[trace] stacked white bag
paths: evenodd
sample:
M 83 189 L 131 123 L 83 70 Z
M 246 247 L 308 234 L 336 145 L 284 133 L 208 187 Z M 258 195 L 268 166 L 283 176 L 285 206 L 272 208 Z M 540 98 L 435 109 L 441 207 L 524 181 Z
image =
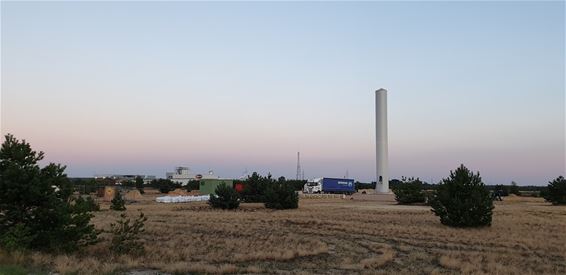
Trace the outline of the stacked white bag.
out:
M 190 202 L 207 201 L 210 199 L 210 195 L 203 195 L 201 196 L 168 196 L 158 197 L 156 198 L 156 202 L 167 203 L 177 203 Z

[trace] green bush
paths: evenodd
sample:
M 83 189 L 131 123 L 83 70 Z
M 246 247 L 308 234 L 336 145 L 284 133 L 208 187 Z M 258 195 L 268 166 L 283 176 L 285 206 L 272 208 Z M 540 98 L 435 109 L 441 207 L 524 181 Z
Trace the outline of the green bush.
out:
M 407 179 L 404 178 L 402 183 L 397 185 L 396 187 L 392 189 L 393 193 L 395 194 L 395 198 L 398 203 L 401 204 L 424 203 L 426 200 L 424 192 L 423 194 L 422 182 L 418 178 L 416 179 L 413 178 Z
M 508 196 L 510 192 L 509 193 L 510 188 L 511 187 L 507 186 L 501 184 L 497 184 L 499 185 L 495 185 L 494 190 L 494 194 L 503 197 Z
M 162 193 L 167 193 L 174 190 L 176 188 L 182 187 L 181 186 L 181 185 L 177 183 L 175 183 L 168 179 L 155 179 L 154 181 L 153 179 L 150 185 L 155 188 L 160 189 L 158 190 Z
M 33 233 L 31 232 L 29 227 L 27 227 L 23 224 L 17 224 L 7 229 L 0 237 L 0 246 L 9 251 L 19 250 L 24 249 L 30 247 L 33 241 Z
M 546 201 L 550 202 L 554 205 L 566 205 L 566 180 L 563 176 L 559 176 L 559 177 L 550 182 L 547 187 L 542 194 L 542 195 Z
M 264 203 L 266 208 L 275 209 L 294 209 L 298 208 L 298 195 L 295 191 L 293 185 L 289 184 L 285 182 L 286 183 L 275 183 L 270 185 L 267 189 L 265 195 L 265 201 Z
M 97 233 L 90 221 L 92 214 L 87 210 L 74 208 L 71 197 L 72 193 L 71 183 L 64 172 L 65 166 L 51 163 L 40 169 L 38 162 L 43 159 L 45 153 L 33 151 L 30 145 L 23 140 L 21 142 L 8 133 L 0 150 L 0 246 L 13 250 L 24 250 L 28 249 L 67 252 L 76 250 L 82 246 L 94 243 L 97 239 Z
M 241 194 L 243 201 L 252 203 L 257 202 L 265 202 L 265 193 L 267 189 L 270 185 L 274 184 L 274 180 L 271 178 L 271 174 L 266 177 L 261 176 L 256 172 L 255 172 L 245 180 L 244 184 L 244 188 Z
M 96 180 L 92 179 L 72 179 L 71 181 L 74 191 L 78 192 L 82 195 L 86 195 L 97 192 L 97 184 Z
M 489 191 L 485 186 L 481 179 L 479 173 L 475 174 L 469 170 L 463 165 L 451 173 L 449 178 L 444 179 L 435 191 L 430 202 L 433 212 L 440 217 L 441 224 L 457 227 L 471 227 L 490 226 L 492 221 L 493 202 Z
M 364 183 L 357 181 L 355 182 L 356 192 L 361 189 L 375 189 L 375 182 L 369 183 Z M 390 186 L 392 186 L 391 183 Z
M 139 217 L 132 221 L 123 212 L 120 216 L 120 219 L 115 223 L 111 224 L 112 237 L 110 251 L 116 254 L 123 254 L 140 255 L 145 252 L 143 244 L 140 240 L 140 234 L 144 232 L 144 224 L 147 219 L 141 211 Z
M 140 176 L 136 176 L 135 181 L 135 185 L 138 190 L 141 193 L 139 194 L 143 194 L 145 193 L 144 188 L 144 181 L 142 177 Z
M 99 211 L 100 211 L 100 207 L 98 203 L 91 197 L 89 196 L 85 199 L 81 196 L 75 199 L 75 201 L 74 208 L 77 210 L 90 212 Z
M 304 186 L 307 182 L 307 180 L 299 180 L 287 179 L 284 177 L 280 177 L 278 180 L 279 183 L 286 183 L 292 186 L 293 186 L 294 190 L 297 191 L 302 191 L 304 187 Z
M 199 190 L 200 186 L 200 181 L 194 180 L 190 180 L 185 187 L 188 192 L 195 190 Z
M 111 204 L 110 208 L 111 210 L 120 211 L 126 211 L 125 202 L 119 190 L 116 190 L 114 198 L 111 200 Z
M 211 193 L 210 198 L 208 203 L 214 208 L 229 209 L 235 209 L 239 207 L 240 201 L 239 194 L 231 187 L 224 184 L 220 184 L 215 190 L 216 195 Z

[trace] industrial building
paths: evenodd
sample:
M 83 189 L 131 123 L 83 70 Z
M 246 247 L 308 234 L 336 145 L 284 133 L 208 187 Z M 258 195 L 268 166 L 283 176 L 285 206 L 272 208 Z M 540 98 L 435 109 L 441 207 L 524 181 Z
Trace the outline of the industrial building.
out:
M 156 176 L 150 175 L 144 175 L 124 174 L 107 174 L 103 175 L 95 175 L 94 178 L 97 179 L 110 179 L 114 180 L 115 183 L 120 185 L 123 182 L 135 182 L 136 177 L 140 177 L 144 180 L 144 184 L 150 184 L 151 182 L 152 181 L 156 179 Z
M 213 171 L 209 170 L 207 174 L 203 174 L 195 173 L 192 172 L 189 167 L 183 167 L 179 166 L 181 167 L 176 167 L 174 172 L 167 172 L 166 174 L 166 178 L 174 182 L 179 183 L 182 185 L 187 185 L 189 181 L 193 180 L 210 179 L 219 179 L 219 177 L 215 175 Z

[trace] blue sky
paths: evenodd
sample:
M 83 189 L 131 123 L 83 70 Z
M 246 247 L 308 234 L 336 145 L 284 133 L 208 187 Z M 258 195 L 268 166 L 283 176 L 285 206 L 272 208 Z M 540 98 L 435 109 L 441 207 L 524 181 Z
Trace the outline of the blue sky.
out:
M 438 2 L 278 3 L 102 2 L 74 3 L 2 2 L 2 78 L 1 131 L 29 140 L 36 149 L 46 151 L 48 161 L 64 163 L 70 176 L 89 176 L 99 173 L 145 173 L 162 176 L 176 165 L 186 165 L 201 173 L 212 167 L 221 177 L 237 177 L 245 170 L 294 177 L 296 154 L 300 149 L 306 177 L 349 175 L 364 182 L 375 179 L 374 91 L 382 87 L 389 90 L 390 171 L 391 177 L 412 176 L 438 181 L 461 163 L 481 173 L 487 183 L 543 184 L 565 172 L 564 2 Z

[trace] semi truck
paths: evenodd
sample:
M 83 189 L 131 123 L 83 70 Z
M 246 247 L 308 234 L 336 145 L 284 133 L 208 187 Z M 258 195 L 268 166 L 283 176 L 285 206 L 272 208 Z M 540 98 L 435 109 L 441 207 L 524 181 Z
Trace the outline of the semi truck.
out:
M 308 182 L 304 185 L 303 192 L 308 194 L 323 193 L 331 193 L 348 194 L 352 194 L 356 192 L 355 184 L 354 179 L 334 178 L 318 178 Z

